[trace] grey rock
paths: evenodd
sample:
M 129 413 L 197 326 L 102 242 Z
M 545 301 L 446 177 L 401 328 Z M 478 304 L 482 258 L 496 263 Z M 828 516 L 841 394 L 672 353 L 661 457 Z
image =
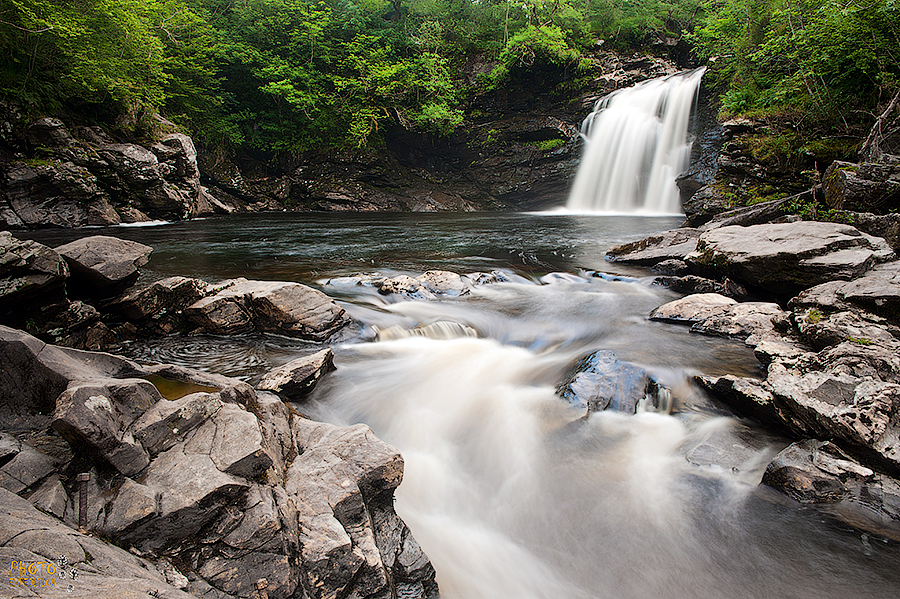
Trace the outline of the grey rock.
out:
M 690 269 L 684 261 L 680 259 L 668 259 L 658 263 L 653 267 L 653 271 L 667 276 L 680 277 L 690 274 Z
M 219 411 L 211 418 L 216 427 L 209 454 L 212 460 L 221 471 L 248 479 L 255 479 L 274 464 L 269 455 L 256 416 L 234 404 L 225 403 Z
M 60 480 L 58 475 L 53 474 L 39 486 L 35 492 L 27 499 L 36 507 L 46 513 L 51 514 L 62 520 L 66 517 L 67 513 L 72 511 L 71 501 L 65 489 Z
M 784 198 L 762 202 L 725 211 L 715 215 L 707 222 L 698 228 L 703 231 L 734 225 L 747 226 L 771 223 L 783 219 L 792 213 L 794 205 L 801 202 L 814 202 L 816 193 L 813 189 L 802 193 Z
M 700 233 L 699 229 L 687 228 L 682 228 L 663 232 L 638 241 L 624 244 L 611 248 L 607 253 L 607 258 L 615 261 L 641 265 L 653 265 L 665 260 L 682 259 L 695 250 Z
M 115 383 L 110 386 L 97 385 L 96 383 L 71 385 L 58 399 L 52 426 L 75 448 L 86 449 L 107 461 L 125 476 L 132 476 L 143 470 L 149 463 L 149 454 L 140 442 L 127 429 L 133 420 L 135 413 L 148 408 L 161 398 L 153 385 L 146 381 L 134 380 L 127 383 Z
M 60 119 L 49 117 L 44 117 L 35 121 L 28 126 L 27 135 L 28 141 L 32 146 L 43 147 L 62 147 L 69 146 L 74 144 L 74 140 L 64 124 Z
M 324 349 L 312 355 L 296 359 L 266 373 L 256 386 L 257 390 L 271 391 L 289 399 L 296 399 L 310 392 L 322 375 L 335 369 L 333 361 L 334 356 L 331 349 Z
M 139 599 L 163 598 L 168 599 L 191 599 L 191 595 L 167 584 L 152 564 L 116 547 L 108 545 L 95 538 L 80 534 L 51 517 L 40 512 L 28 502 L 0 488 L 0 562 L 11 564 L 13 560 L 34 563 L 43 562 L 53 565 L 56 583 L 40 596 L 103 597 L 132 597 Z M 6 575 L 0 582 L 0 593 L 4 596 L 35 596 L 21 584 L 13 584 Z M 59 566 L 57 560 L 60 555 L 65 556 L 66 562 L 62 568 L 67 578 L 60 579 L 56 570 Z M 77 580 L 68 591 L 71 570 L 77 570 Z
M 102 528 L 103 532 L 115 538 L 126 533 L 133 527 L 157 515 L 157 509 L 159 502 L 159 492 L 149 488 L 130 479 L 126 479 L 119 488 L 107 512 L 105 522 Z
M 122 541 L 144 552 L 158 552 L 196 534 L 215 517 L 221 508 L 246 492 L 251 486 L 246 480 L 221 472 L 209 456 L 203 453 L 187 453 L 183 447 L 177 446 L 156 457 L 151 463 L 141 481 L 145 486 L 160 493 L 158 515 L 121 537 Z
M 175 276 L 156 281 L 146 287 L 129 291 L 105 306 L 106 309 L 118 313 L 132 321 L 139 321 L 167 313 L 180 312 L 209 294 L 210 285 L 202 280 L 187 277 Z
M 670 276 L 654 278 L 653 284 L 666 287 L 678 293 L 694 294 L 716 293 L 734 299 L 743 299 L 749 294 L 745 288 L 727 279 L 721 282 L 693 275 L 676 277 Z
M 0 312 L 17 309 L 36 297 L 41 297 L 42 301 L 46 301 L 55 294 L 61 299 L 64 284 L 69 275 L 69 270 L 65 262 L 57 252 L 41 244 L 31 241 L 21 241 L 13 237 L 11 233 L 0 230 Z
M 728 277 L 750 286 L 761 287 L 778 296 L 790 296 L 803 289 L 836 279 L 847 280 L 860 276 L 877 263 L 893 258 L 893 252 L 883 239 L 862 234 L 853 227 L 831 223 L 802 221 L 795 223 L 755 225 L 747 227 L 731 226 L 705 231 L 698 241 L 697 249 L 685 258 L 695 273 L 714 278 Z
M 703 321 L 711 316 L 723 314 L 729 307 L 737 304 L 736 300 L 717 293 L 702 293 L 687 296 L 667 303 L 654 309 L 649 315 L 649 319 L 682 324 L 692 324 Z
M 878 473 L 860 464 L 832 443 L 808 439 L 793 444 L 778 454 L 766 468 L 763 483 L 801 502 L 820 504 L 829 515 L 855 528 L 895 540 L 900 540 L 900 480 Z
M 708 335 L 714 335 L 744 340 L 751 336 L 769 337 L 775 335 L 776 322 L 787 322 L 788 314 L 776 304 L 763 302 L 743 302 L 727 306 L 721 313 L 711 315 L 693 324 L 690 331 Z
M 14 493 L 20 493 L 34 486 L 55 472 L 55 464 L 51 458 L 22 442 L 20 451 L 9 461 L 0 468 L 0 486 Z
M 171 448 L 224 407 L 224 403 L 218 394 L 199 392 L 190 394 L 179 399 L 170 401 L 166 400 L 157 402 L 129 425 L 129 431 L 152 456 L 156 455 Z
M 900 165 L 877 164 L 869 163 L 857 164 L 835 161 L 826 170 L 823 177 L 826 203 L 832 208 L 839 210 L 882 213 L 900 207 Z
M 297 568 L 286 555 L 261 552 L 255 552 L 235 558 L 214 557 L 203 564 L 198 573 L 217 588 L 232 596 L 245 597 L 256 597 L 256 582 L 264 572 L 268 583 L 267 594 L 273 599 L 291 597 L 298 584 Z
M 143 244 L 107 236 L 94 236 L 83 238 L 58 247 L 56 251 L 65 258 L 72 273 L 72 284 L 81 292 L 88 296 L 109 296 L 133 284 L 139 274 L 139 268 L 148 262 L 152 248 Z
M 252 281 L 236 279 L 222 283 L 219 291 L 192 304 L 184 312 L 196 325 L 209 332 L 227 334 L 250 330 L 251 328 L 319 341 L 327 339 L 351 321 L 349 316 L 330 298 L 321 292 L 297 283 Z
M 76 164 L 67 159 L 56 159 L 29 164 L 18 162 L 11 165 L 2 172 L 5 187 L 1 197 L 5 198 L 7 208 L 2 215 L 8 226 L 23 227 L 52 227 L 104 226 L 119 224 L 121 220 L 111 205 L 111 199 L 92 172 L 82 165 Z

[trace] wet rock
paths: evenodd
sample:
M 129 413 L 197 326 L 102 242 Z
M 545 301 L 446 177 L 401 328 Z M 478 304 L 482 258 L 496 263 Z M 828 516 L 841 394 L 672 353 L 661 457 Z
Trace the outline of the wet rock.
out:
M 166 314 L 180 312 L 209 294 L 210 285 L 202 280 L 179 276 L 175 276 L 159 280 L 144 288 L 129 291 L 104 306 L 107 310 L 120 314 L 132 321 L 141 321 L 154 317 L 160 317 Z
M 331 349 L 325 349 L 310 356 L 296 359 L 266 373 L 256 386 L 257 390 L 271 391 L 289 399 L 296 399 L 310 392 L 322 375 L 335 369 L 333 361 L 334 356 Z
M 681 259 L 695 250 L 700 233 L 698 229 L 682 228 L 663 232 L 641 240 L 613 247 L 607 253 L 607 258 L 619 262 L 650 266 L 666 260 Z
M 224 282 L 216 294 L 201 299 L 184 310 L 184 314 L 203 330 L 217 334 L 228 334 L 250 330 L 253 326 L 260 330 L 279 333 L 322 342 L 350 322 L 349 316 L 330 298 L 321 292 L 297 283 L 251 281 L 242 278 Z
M 684 258 L 695 273 L 714 278 L 728 277 L 750 286 L 764 288 L 776 296 L 785 297 L 812 286 L 837 279 L 848 280 L 861 276 L 876 264 L 893 258 L 893 252 L 884 240 L 863 234 L 853 227 L 831 223 L 805 221 L 796 223 L 755 225 L 747 227 L 729 226 L 703 232 L 698 241 L 697 249 Z
M 900 481 L 876 472 L 860 464 L 831 442 L 808 439 L 793 444 L 778 454 L 767 467 L 762 482 L 801 502 L 820 504 L 828 514 L 853 527 L 895 540 L 900 540 Z
M 642 367 L 619 360 L 612 351 L 602 350 L 588 355 L 577 363 L 572 372 L 558 387 L 557 394 L 570 403 L 591 412 L 610 410 L 633 414 L 642 409 L 652 409 L 668 411 L 671 396 L 668 390 L 660 385 L 650 373 Z
M 707 425 L 705 435 L 697 442 L 686 448 L 685 460 L 698 467 L 725 471 L 740 475 L 751 484 L 756 484 L 765 468 L 775 455 L 788 444 L 787 440 L 758 427 L 752 427 L 745 423 L 734 419 L 721 419 Z
M 28 126 L 27 135 L 28 142 L 33 146 L 40 147 L 63 147 L 72 145 L 74 140 L 64 124 L 60 119 L 49 117 L 44 117 L 35 121 Z
M 680 259 L 668 259 L 654 265 L 653 271 L 663 275 L 675 277 L 682 277 L 690 274 L 690 269 L 684 261 Z
M 0 313 L 19 309 L 34 298 L 39 297 L 45 302 L 64 301 L 64 284 L 69 275 L 69 270 L 65 262 L 57 252 L 41 244 L 31 241 L 19 241 L 8 232 L 0 231 Z
M 733 209 L 733 203 L 728 197 L 714 186 L 706 185 L 695 192 L 689 200 L 683 202 L 682 207 L 685 213 L 687 224 L 691 227 L 700 227 L 717 215 Z
M 94 236 L 83 238 L 58 247 L 56 251 L 64 257 L 72 273 L 71 288 L 87 296 L 96 297 L 111 296 L 134 283 L 139 275 L 139 268 L 148 262 L 152 248 L 143 244 L 107 236 Z
M 8 209 L 1 213 L 9 227 L 48 227 L 106 226 L 118 224 L 122 221 L 111 204 L 111 199 L 102 187 L 96 176 L 83 166 L 66 159 L 41 160 L 27 162 L 16 162 L 3 170 L 2 179 L 5 183 L 2 196 Z

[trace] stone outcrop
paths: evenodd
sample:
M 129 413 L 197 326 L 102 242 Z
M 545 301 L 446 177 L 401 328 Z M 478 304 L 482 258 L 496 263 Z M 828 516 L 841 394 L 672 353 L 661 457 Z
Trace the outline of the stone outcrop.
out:
M 858 164 L 839 161 L 835 161 L 826 170 L 823 179 L 823 186 L 827 205 L 833 209 L 860 212 L 886 213 L 900 208 L 900 165 L 896 164 L 862 163 Z
M 860 276 L 876 264 L 894 258 L 893 252 L 884 240 L 863 234 L 853 227 L 831 223 L 804 221 L 795 223 L 757 225 L 748 227 L 733 226 L 723 227 L 704 232 L 700 237 L 696 249 L 686 256 L 685 260 L 694 272 L 702 276 L 728 277 L 751 286 L 763 288 L 777 296 L 790 296 L 805 288 L 836 279 L 847 280 Z
M 184 316 L 199 329 L 216 334 L 230 334 L 254 329 L 318 341 L 327 339 L 350 322 L 350 318 L 340 306 L 322 292 L 297 283 L 281 282 L 255 281 L 241 278 L 227 281 L 210 288 L 210 292 L 183 309 Z
M 371 287 L 383 296 L 403 296 L 413 299 L 430 299 L 459 297 L 467 295 L 477 286 L 510 281 L 509 275 L 501 271 L 467 273 L 462 275 L 448 271 L 433 270 L 416 277 L 405 275 L 390 277 L 376 273 L 356 275 L 330 279 L 320 282 L 326 285 L 339 287 L 349 285 Z
M 180 219 L 226 210 L 200 183 L 196 149 L 188 136 L 176 133 L 164 135 L 159 142 L 148 147 L 132 143 L 116 143 L 98 128 L 82 127 L 74 133 L 58 118 L 42 118 L 28 125 L 19 141 L 20 157 L 4 165 L 0 178 L 0 226 L 12 228 L 103 226 L 152 219 Z
M 0 386 L 4 398 L 3 427 L 33 438 L 37 432 L 50 436 L 39 449 L 10 434 L 0 435 L 0 486 L 26 497 L 70 526 L 83 525 L 137 554 L 157 561 L 163 574 L 143 576 L 163 588 L 168 575 L 189 595 L 227 598 L 252 596 L 256 580 L 267 577 L 269 598 L 393 597 L 402 590 L 404 597 L 423 599 L 437 594 L 433 567 L 393 508 L 393 493 L 402 478 L 403 460 L 396 450 L 378 440 L 364 424 L 346 428 L 305 420 L 273 397 L 235 380 L 172 367 L 146 367 L 112 356 L 49 346 L 22 332 L 0 326 L 0 353 L 7 365 Z M 157 386 L 164 375 L 201 389 L 171 400 L 163 397 Z M 74 473 L 87 471 L 87 521 L 78 522 Z M 67 536 L 74 553 L 80 540 L 71 529 L 57 523 L 53 526 Z M 92 539 L 91 556 L 117 551 Z M 24 500 L 0 494 L 0 502 L 21 507 Z
M 172 576 L 178 573 L 170 566 L 168 571 L 115 546 L 109 545 L 93 536 L 79 533 L 50 515 L 39 510 L 30 502 L 5 489 L 0 489 L 0 562 L 4 575 L 0 581 L 0 593 L 5 597 L 130 597 L 137 599 L 165 598 L 170 599 L 191 599 L 197 596 L 186 592 L 187 578 Z

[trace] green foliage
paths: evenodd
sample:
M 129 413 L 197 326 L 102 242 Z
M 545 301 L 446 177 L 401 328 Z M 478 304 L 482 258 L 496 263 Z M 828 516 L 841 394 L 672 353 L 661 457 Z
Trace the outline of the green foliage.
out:
M 701 57 L 713 65 L 712 78 L 724 88 L 723 108 L 727 114 L 779 115 L 811 128 L 823 129 L 839 124 L 848 129 L 900 86 L 900 6 L 894 0 L 705 0 L 701 23 L 688 37 Z
M 548 152 L 559 148 L 565 145 L 565 140 L 561 138 L 552 138 L 550 139 L 530 142 L 526 142 L 526 144 L 534 147 L 541 152 Z
M 549 67 L 554 70 L 579 66 L 580 53 L 570 45 L 561 29 L 554 25 L 539 26 L 529 25 L 511 38 L 499 56 L 499 65 L 493 69 L 487 80 L 489 88 L 495 88 L 523 71 Z

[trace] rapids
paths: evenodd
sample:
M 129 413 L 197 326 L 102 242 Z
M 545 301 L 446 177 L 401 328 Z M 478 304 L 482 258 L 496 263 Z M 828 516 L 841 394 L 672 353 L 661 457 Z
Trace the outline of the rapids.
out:
M 754 375 L 760 366 L 743 343 L 689 334 L 687 328 L 647 320 L 648 311 L 678 295 L 651 284 L 650 273 L 627 270 L 602 258 L 607 247 L 679 225 L 681 219 L 509 214 L 371 215 L 272 214 L 217 218 L 144 228 L 29 233 L 51 247 L 85 234 L 110 234 L 151 244 L 155 250 L 139 284 L 178 273 L 217 281 L 231 276 L 304 282 L 336 297 L 359 323 L 334 347 L 337 370 L 322 379 L 310 399 L 296 407 L 305 414 L 339 424 L 363 422 L 403 453 L 406 467 L 395 505 L 431 558 L 445 599 L 542 599 L 895 598 L 900 590 L 900 548 L 897 543 L 841 525 L 818 509 L 796 503 L 758 484 L 767 461 L 788 442 L 732 417 L 691 384 L 693 373 Z M 588 418 L 554 394 L 556 387 L 578 358 L 598 349 L 613 350 L 619 358 L 642 365 L 674 390 L 672 413 L 594 413 Z M 178 337 L 124 345 L 118 350 L 137 359 L 179 363 L 254 381 L 267 369 L 319 348 L 314 344 L 267 335 L 239 337 Z M 462 297 L 423 301 L 382 295 L 345 277 L 360 272 L 416 275 L 435 267 L 462 273 L 497 270 L 510 281 L 483 286 Z M 705 465 L 692 458 L 700 448 L 740 446 L 748 433 L 766 441 L 742 452 L 736 466 Z M 395 333 L 429 325 L 435 333 L 409 336 Z M 377 331 L 395 331 L 377 341 Z

